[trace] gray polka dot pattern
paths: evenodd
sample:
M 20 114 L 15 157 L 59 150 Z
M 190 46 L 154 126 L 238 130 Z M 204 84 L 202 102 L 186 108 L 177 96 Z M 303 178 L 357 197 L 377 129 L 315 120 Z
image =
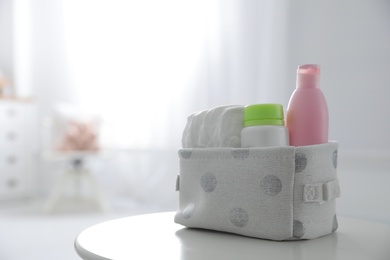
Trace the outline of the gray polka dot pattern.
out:
M 264 193 L 270 196 L 274 196 L 278 194 L 282 189 L 282 183 L 279 178 L 273 175 L 269 175 L 265 177 L 264 177 L 261 182 L 260 185 L 261 188 Z
M 274 240 L 292 240 L 311 239 L 338 231 L 338 220 L 336 216 L 335 205 L 339 190 L 339 183 L 337 182 L 338 146 L 332 142 L 322 145 L 298 147 L 264 148 L 245 148 L 223 147 L 215 149 L 182 148 L 176 153 L 180 159 L 179 206 L 174 222 L 190 227 L 197 227 Z
M 338 154 L 338 150 L 335 150 L 333 153 L 332 159 L 334 168 L 337 169 L 337 162 Z
M 187 219 L 191 217 L 194 211 L 195 207 L 194 203 L 191 203 L 185 207 L 182 212 L 182 214 L 183 218 Z
M 215 189 L 217 184 L 217 180 L 214 174 L 208 172 L 202 175 L 201 178 L 200 182 L 201 186 L 205 192 L 211 192 Z
M 338 228 L 338 224 L 337 217 L 335 214 L 333 221 L 332 232 L 335 232 Z
M 247 223 L 249 219 L 247 212 L 241 208 L 233 208 L 229 213 L 229 218 L 232 224 L 236 226 L 241 228 L 245 226 L 246 226 Z
M 305 233 L 305 229 L 304 225 L 301 221 L 295 220 L 293 222 L 293 237 L 296 238 L 301 238 L 303 237 Z
M 184 159 L 188 159 L 190 158 L 192 154 L 192 150 L 188 149 L 186 150 L 180 150 L 180 156 Z
M 231 152 L 233 157 L 240 160 L 248 158 L 249 154 L 249 149 L 233 149 Z
M 297 173 L 301 172 L 306 168 L 307 164 L 307 158 L 305 154 L 301 152 L 297 152 L 295 156 L 295 172 Z

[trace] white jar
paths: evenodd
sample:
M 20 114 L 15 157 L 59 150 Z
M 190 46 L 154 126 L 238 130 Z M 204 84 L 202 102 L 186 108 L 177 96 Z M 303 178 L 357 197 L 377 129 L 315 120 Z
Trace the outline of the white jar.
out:
M 258 104 L 254 105 L 245 106 L 244 127 L 241 132 L 241 147 L 245 148 L 248 147 L 261 147 L 284 146 L 289 146 L 289 134 L 288 130 L 284 125 L 284 119 L 283 106 L 279 104 Z

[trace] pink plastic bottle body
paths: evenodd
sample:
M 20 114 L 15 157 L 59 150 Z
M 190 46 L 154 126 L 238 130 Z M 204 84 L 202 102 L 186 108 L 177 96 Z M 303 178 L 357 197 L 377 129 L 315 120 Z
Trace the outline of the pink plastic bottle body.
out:
M 290 138 L 290 145 L 295 146 L 301 146 L 328 143 L 328 110 L 325 98 L 322 92 L 318 87 L 319 69 L 318 65 L 303 65 L 298 68 L 297 83 L 297 87 L 290 99 L 286 116 L 286 126 L 289 130 Z

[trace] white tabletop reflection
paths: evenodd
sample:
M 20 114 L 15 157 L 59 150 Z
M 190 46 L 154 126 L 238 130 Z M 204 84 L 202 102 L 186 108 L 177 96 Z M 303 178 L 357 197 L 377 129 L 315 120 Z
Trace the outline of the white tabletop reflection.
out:
M 339 230 L 334 234 L 311 240 L 278 242 L 246 237 L 232 234 L 206 230 L 186 228 L 173 222 L 174 213 L 169 212 L 128 217 L 102 223 L 91 227 L 85 230 L 76 238 L 75 247 L 78 254 L 84 259 L 183 259 L 187 260 L 200 259 L 204 260 L 211 259 L 283 259 L 287 260 L 304 259 L 330 259 L 357 260 L 361 259 L 384 260 L 390 259 L 390 226 L 378 223 L 348 218 L 339 218 Z

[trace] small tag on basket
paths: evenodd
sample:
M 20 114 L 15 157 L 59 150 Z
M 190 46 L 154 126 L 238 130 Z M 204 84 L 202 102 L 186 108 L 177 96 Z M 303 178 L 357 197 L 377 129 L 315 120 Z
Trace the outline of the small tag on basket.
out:
M 304 202 L 307 203 L 317 203 L 322 204 L 326 202 L 327 201 L 340 197 L 340 189 L 338 180 L 334 180 L 326 183 L 308 184 L 304 184 Z

